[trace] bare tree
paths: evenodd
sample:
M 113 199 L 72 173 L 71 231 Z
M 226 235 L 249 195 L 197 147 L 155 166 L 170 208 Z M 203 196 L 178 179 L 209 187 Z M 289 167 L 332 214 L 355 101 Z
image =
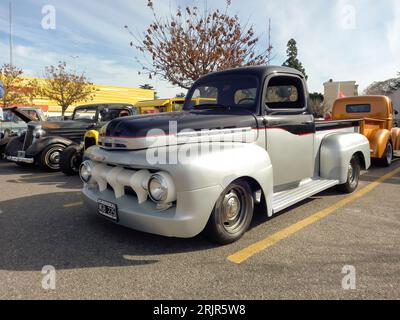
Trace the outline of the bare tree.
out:
M 59 62 L 58 66 L 49 66 L 45 68 L 45 79 L 40 91 L 41 96 L 58 103 L 62 109 L 62 115 L 63 117 L 68 107 L 76 103 L 89 101 L 93 99 L 96 90 L 94 86 L 86 77 L 84 73 L 80 74 L 67 70 L 66 62 Z
M 168 17 L 162 18 L 157 13 L 152 0 L 148 0 L 148 6 L 153 14 L 154 20 L 142 36 L 137 36 L 130 31 L 128 26 L 125 26 L 135 40 L 130 44 L 143 54 L 143 59 L 136 58 L 142 66 L 143 72 L 151 77 L 158 76 L 174 84 L 186 89 L 190 88 L 191 84 L 201 76 L 211 72 L 235 67 L 268 64 L 272 49 L 271 45 L 264 51 L 257 53 L 257 46 L 259 39 L 255 34 L 253 27 L 246 24 L 242 25 L 237 15 L 231 16 L 227 13 L 232 1 L 227 1 L 226 7 L 224 11 L 207 9 L 201 10 L 195 6 L 188 6 L 184 9 L 178 9 Z
M 33 99 L 38 95 L 37 86 L 37 82 L 33 80 L 28 80 L 23 77 L 23 71 L 15 66 L 10 64 L 4 64 L 0 69 L 0 79 L 3 83 L 5 93 L 2 99 L 0 100 L 3 107 L 9 107 L 15 105 L 22 105 L 30 103 L 33 103 Z

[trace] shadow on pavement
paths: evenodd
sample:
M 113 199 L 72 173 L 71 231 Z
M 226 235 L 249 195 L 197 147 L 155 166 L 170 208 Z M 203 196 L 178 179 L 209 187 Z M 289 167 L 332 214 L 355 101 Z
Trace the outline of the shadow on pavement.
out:
M 141 265 L 158 263 L 159 259 L 156 255 L 164 255 L 210 249 L 215 247 L 200 236 L 193 239 L 181 239 L 161 237 L 131 230 L 114 224 L 101 218 L 90 212 L 83 206 L 72 208 L 64 208 L 65 198 L 74 194 L 75 201 L 79 201 L 74 192 L 70 193 L 55 193 L 16 199 L 0 203 L 0 270 L 26 271 L 33 270 L 41 270 L 44 265 L 52 265 L 57 269 L 87 268 L 108 266 L 112 267 Z

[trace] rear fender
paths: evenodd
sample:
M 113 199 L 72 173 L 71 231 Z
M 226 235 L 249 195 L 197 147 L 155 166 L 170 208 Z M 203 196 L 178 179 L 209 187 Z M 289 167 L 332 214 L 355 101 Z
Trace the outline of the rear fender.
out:
M 391 136 L 394 150 L 400 150 L 400 128 L 393 128 L 391 132 Z
M 385 129 L 380 129 L 373 133 L 372 137 L 370 137 L 370 142 L 372 151 L 371 153 L 371 157 L 380 159 L 384 156 L 386 151 L 387 145 L 391 138 L 391 133 L 389 130 Z
M 365 169 L 369 169 L 371 162 L 369 140 L 363 135 L 356 133 L 338 133 L 336 134 L 332 134 L 324 138 L 321 144 L 320 161 L 320 174 L 321 178 L 332 180 L 338 180 L 341 184 L 346 183 L 348 174 L 348 168 L 351 158 L 356 154 L 363 157 L 363 164 L 365 164 Z

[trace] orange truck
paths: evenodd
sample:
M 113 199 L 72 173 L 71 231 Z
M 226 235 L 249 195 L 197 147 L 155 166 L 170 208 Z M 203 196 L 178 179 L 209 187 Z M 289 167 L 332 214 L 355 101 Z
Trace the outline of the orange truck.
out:
M 400 128 L 394 128 L 395 116 L 399 112 L 394 109 L 391 99 L 385 96 L 359 96 L 355 97 L 342 98 L 335 101 L 332 111 L 332 116 L 333 120 L 355 119 L 360 119 L 360 132 L 367 137 L 370 143 L 371 151 L 371 158 L 375 160 L 379 165 L 388 166 L 392 163 L 394 152 L 400 150 Z

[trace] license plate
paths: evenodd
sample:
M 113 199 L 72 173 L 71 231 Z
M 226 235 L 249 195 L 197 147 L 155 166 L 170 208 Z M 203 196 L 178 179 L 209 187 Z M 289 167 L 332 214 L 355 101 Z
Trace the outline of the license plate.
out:
M 115 221 L 118 221 L 118 209 L 116 204 L 110 203 L 110 202 L 99 199 L 98 202 L 98 212 L 99 214 Z

